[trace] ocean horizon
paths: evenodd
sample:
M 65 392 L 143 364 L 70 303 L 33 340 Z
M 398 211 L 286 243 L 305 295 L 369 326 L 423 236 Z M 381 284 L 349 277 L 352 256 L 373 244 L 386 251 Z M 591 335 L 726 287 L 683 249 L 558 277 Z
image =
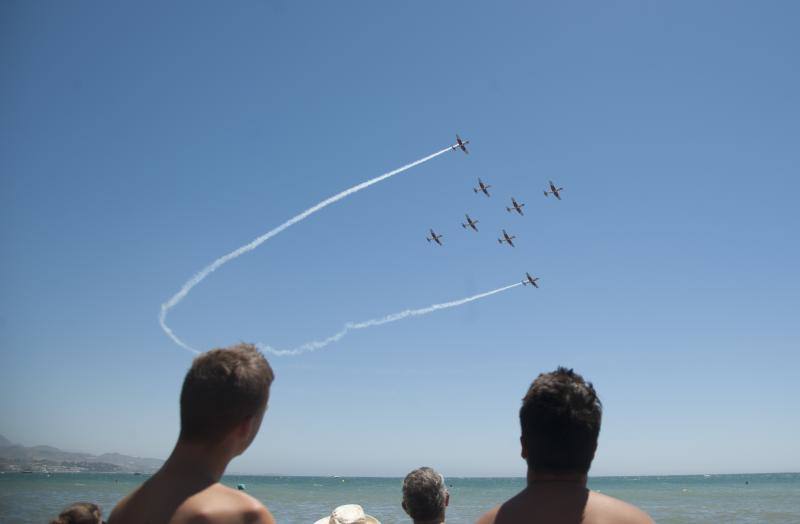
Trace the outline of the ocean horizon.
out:
M 800 523 L 800 473 L 762 473 L 758 474 L 611 476 L 589 477 L 589 488 L 623 500 L 644 509 L 659 523 L 739 522 L 744 523 Z M 411 522 L 400 506 L 402 477 L 370 477 L 239 475 L 223 476 L 222 483 L 232 487 L 242 484 L 248 493 L 267 505 L 278 522 L 295 523 L 310 523 L 329 514 L 333 508 L 341 504 L 358 503 L 384 524 Z M 144 481 L 148 475 L 80 473 L 5 473 L 0 476 L 0 523 L 46 523 L 68 504 L 83 500 L 99 503 L 106 518 L 116 502 Z M 525 484 L 524 477 L 446 477 L 451 499 L 446 522 L 453 524 L 474 522 L 481 514 L 521 490 Z

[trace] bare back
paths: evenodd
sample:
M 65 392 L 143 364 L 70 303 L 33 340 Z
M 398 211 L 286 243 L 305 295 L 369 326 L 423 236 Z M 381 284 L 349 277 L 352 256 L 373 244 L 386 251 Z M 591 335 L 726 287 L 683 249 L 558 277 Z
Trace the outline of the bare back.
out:
M 635 507 L 617 499 L 589 490 L 584 487 L 547 486 L 543 487 L 527 488 L 503 504 L 486 513 L 478 520 L 478 524 L 533 524 L 537 523 L 560 524 L 652 524 L 653 522 L 647 514 Z
M 206 482 L 166 475 L 160 471 L 150 478 L 140 487 L 117 504 L 109 519 L 108 524 L 274 524 L 274 520 L 267 508 L 254 498 L 244 493 L 227 487 L 217 482 Z

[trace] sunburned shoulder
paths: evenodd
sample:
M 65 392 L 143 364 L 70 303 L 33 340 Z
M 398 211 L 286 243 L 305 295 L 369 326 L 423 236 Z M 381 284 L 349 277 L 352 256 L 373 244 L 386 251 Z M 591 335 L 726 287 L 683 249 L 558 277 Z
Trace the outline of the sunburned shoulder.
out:
M 170 524 L 237 524 L 241 523 L 250 524 L 274 524 L 274 519 L 266 507 L 260 502 L 248 494 L 230 488 L 220 484 L 214 484 L 186 500 L 177 510 Z
M 603 524 L 608 523 L 631 524 L 653 524 L 653 520 L 645 512 L 634 506 L 621 500 L 594 491 L 590 491 L 584 515 L 583 523 L 588 524 Z

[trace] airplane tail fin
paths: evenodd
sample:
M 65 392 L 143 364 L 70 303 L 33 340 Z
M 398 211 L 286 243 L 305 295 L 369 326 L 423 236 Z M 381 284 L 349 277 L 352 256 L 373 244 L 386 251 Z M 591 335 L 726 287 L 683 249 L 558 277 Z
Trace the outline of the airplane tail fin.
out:
M 507 207 L 506 206 L 506 210 L 509 212 L 511 212 L 511 208 Z
M 474 193 L 478 194 L 476 193 L 479 191 L 475 188 L 473 188 Z
M 546 196 L 547 198 L 548 194 L 548 191 L 543 191 L 545 197 Z
M 463 223 L 461 224 L 462 226 L 462 228 L 466 229 L 467 226 Z

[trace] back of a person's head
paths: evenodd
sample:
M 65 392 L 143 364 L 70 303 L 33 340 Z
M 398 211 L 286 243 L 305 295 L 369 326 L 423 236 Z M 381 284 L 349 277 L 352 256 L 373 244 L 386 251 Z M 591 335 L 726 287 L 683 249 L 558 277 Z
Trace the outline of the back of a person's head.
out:
M 52 520 L 50 524 L 100 524 L 103 522 L 100 508 L 95 504 L 87 502 L 80 502 L 71 505 L 63 510 L 56 519 Z
M 553 372 L 540 374 L 531 385 L 523 400 L 519 414 L 522 433 L 522 441 L 528 452 L 528 466 L 535 472 L 570 473 L 587 473 L 594 457 L 601 424 L 602 406 L 592 384 L 571 369 L 560 367 Z
M 180 398 L 181 426 L 180 439 L 185 442 L 217 443 L 239 424 L 259 415 L 266 406 L 269 396 L 269 388 L 275 376 L 268 362 L 253 344 L 240 344 L 229 348 L 211 350 L 196 357 L 184 380 Z
M 421 467 L 410 472 L 405 478 L 403 484 L 403 507 L 411 518 L 416 522 L 429 522 L 444 517 L 448 494 L 443 476 L 430 467 Z

